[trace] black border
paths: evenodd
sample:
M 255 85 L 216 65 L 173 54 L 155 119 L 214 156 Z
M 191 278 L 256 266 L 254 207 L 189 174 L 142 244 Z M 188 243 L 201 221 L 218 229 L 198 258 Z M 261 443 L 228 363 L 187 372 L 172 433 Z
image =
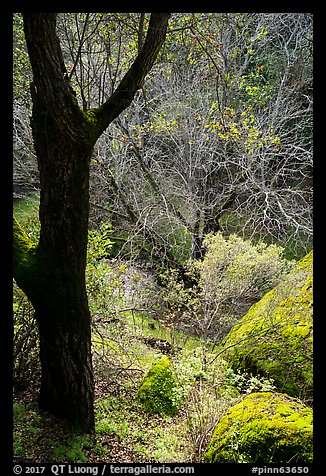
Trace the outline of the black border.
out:
M 321 370 L 323 366 L 322 349 L 324 345 L 323 341 L 322 324 L 323 316 L 321 298 L 324 289 L 323 276 L 321 268 L 323 261 L 323 224 L 325 215 L 323 186 L 324 186 L 323 164 L 326 160 L 322 145 L 323 126 L 322 122 L 325 111 L 322 104 L 323 72 L 320 59 L 324 56 L 322 27 L 323 16 L 320 2 L 314 6 L 312 2 L 301 5 L 297 2 L 272 2 L 268 5 L 262 3 L 220 2 L 202 2 L 196 5 L 180 3 L 163 3 L 160 9 L 171 10 L 175 12 L 185 12 L 199 6 L 202 12 L 244 12 L 250 11 L 265 12 L 303 12 L 312 13 L 314 17 L 314 95 L 315 99 L 314 116 L 314 234 L 314 299 L 315 303 L 314 322 L 314 463 L 305 465 L 310 468 L 309 474 L 320 474 L 319 469 L 323 462 L 323 386 L 324 381 Z M 3 317 L 0 330 L 0 360 L 1 364 L 0 417 L 1 438 L 0 451 L 0 466 L 2 474 L 13 474 L 12 425 L 12 353 L 13 349 L 12 286 L 12 125 L 12 13 L 28 10 L 35 10 L 31 4 L 27 7 L 25 2 L 14 2 L 7 8 L 3 8 L 0 17 L 1 53 L 1 91 L 5 113 L 2 117 L 1 128 L 3 138 L 1 150 L 2 160 L 0 182 L 1 211 L 0 260 L 2 273 L 1 286 L 1 309 L 0 313 Z M 194 475 L 212 469 L 219 475 L 240 474 L 252 474 L 251 468 L 258 465 L 240 463 L 218 464 L 168 464 L 164 466 L 194 466 Z M 87 11 L 91 5 L 91 11 L 109 11 L 117 5 L 92 2 L 88 5 L 55 2 L 48 11 Z M 117 12 L 125 12 L 154 11 L 151 2 L 130 3 L 118 4 Z M 45 466 L 44 474 L 52 474 L 49 464 L 34 464 L 35 468 Z M 145 466 L 125 463 L 113 466 Z M 265 467 L 280 467 L 280 465 L 270 464 Z M 82 466 L 98 466 L 93 463 Z M 103 465 L 99 464 L 99 474 Z M 22 465 L 24 474 L 26 465 Z M 107 469 L 105 474 L 110 474 Z

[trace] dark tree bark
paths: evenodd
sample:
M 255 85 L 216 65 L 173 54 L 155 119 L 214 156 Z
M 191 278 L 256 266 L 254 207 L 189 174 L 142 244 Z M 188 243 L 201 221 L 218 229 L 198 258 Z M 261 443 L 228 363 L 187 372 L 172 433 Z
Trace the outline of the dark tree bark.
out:
M 145 76 L 150 70 L 164 41 L 169 14 L 152 14 L 147 35 L 143 46 L 133 64 L 114 93 L 100 108 L 84 112 L 79 107 L 68 81 L 59 42 L 56 33 L 56 13 L 25 13 L 24 18 L 25 37 L 33 73 L 31 89 L 33 105 L 31 123 L 40 176 L 40 215 L 41 229 L 39 243 L 35 247 L 15 221 L 14 228 L 14 277 L 33 304 L 38 324 L 40 340 L 40 356 L 42 371 L 39 405 L 59 417 L 64 417 L 84 431 L 91 431 L 94 427 L 94 395 L 91 353 L 91 321 L 86 292 L 85 280 L 89 203 L 89 164 L 95 142 L 112 121 L 130 104 L 136 91 L 142 86 Z

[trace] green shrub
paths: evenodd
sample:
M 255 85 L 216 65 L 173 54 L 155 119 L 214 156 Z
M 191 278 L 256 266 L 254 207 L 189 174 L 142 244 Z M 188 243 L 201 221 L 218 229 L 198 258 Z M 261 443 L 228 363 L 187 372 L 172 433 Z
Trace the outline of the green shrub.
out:
M 89 302 L 90 311 L 93 316 L 98 315 L 105 316 L 113 314 L 118 307 L 121 306 L 121 300 L 124 294 L 123 287 L 123 276 L 125 272 L 125 265 L 114 265 L 103 260 L 98 262 L 90 260 L 87 264 L 86 271 L 86 285 Z
M 204 311 L 204 317 L 209 335 L 214 334 L 220 341 L 237 321 L 237 320 L 245 314 L 253 303 L 258 301 L 264 294 L 278 284 L 284 275 L 293 267 L 295 263 L 285 260 L 282 255 L 284 249 L 275 245 L 268 245 L 263 242 L 255 245 L 249 240 L 244 240 L 236 235 L 231 235 L 227 238 L 220 233 L 208 235 L 204 241 L 207 251 L 203 261 L 195 263 L 200 275 L 199 284 L 201 296 L 201 307 Z
M 225 377 L 225 385 L 233 387 L 241 393 L 245 393 L 248 394 L 259 391 L 272 391 L 276 389 L 273 383 L 273 379 L 261 378 L 256 377 L 258 376 L 251 375 L 245 372 L 234 371 L 232 368 L 227 368 L 224 373 Z
M 112 230 L 112 226 L 108 223 L 102 222 L 100 226 L 100 231 L 96 230 L 88 230 L 88 238 L 87 261 L 89 263 L 94 263 L 102 258 L 110 256 L 111 251 L 114 244 L 110 237 Z
M 311 462 L 313 445 L 312 436 L 312 410 L 295 399 L 283 394 L 268 392 L 260 392 L 250 394 L 228 410 L 226 414 L 220 419 L 216 426 L 210 443 L 204 456 L 204 462 L 211 463 L 228 463 L 233 462 L 240 463 L 304 463 Z
M 263 243 L 255 244 L 236 235 L 225 237 L 220 233 L 207 235 L 204 242 L 207 251 L 203 260 L 188 262 L 188 279 L 194 283 L 190 289 L 179 279 L 177 273 L 171 270 L 162 278 L 162 282 L 165 286 L 163 295 L 163 299 L 170 311 L 170 316 L 176 320 L 175 326 L 188 333 L 193 333 L 220 342 L 241 317 L 246 313 L 252 304 L 256 302 L 268 291 L 278 284 L 281 280 L 294 266 L 295 262 L 284 259 L 282 247 Z

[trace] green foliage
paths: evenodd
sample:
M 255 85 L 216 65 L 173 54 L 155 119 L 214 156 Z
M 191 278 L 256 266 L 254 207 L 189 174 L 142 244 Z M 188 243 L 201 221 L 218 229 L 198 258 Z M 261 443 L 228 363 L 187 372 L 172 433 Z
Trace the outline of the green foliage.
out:
M 198 262 L 196 266 L 200 273 L 200 284 L 205 293 L 206 298 L 212 301 L 225 299 L 231 301 L 239 297 L 259 298 L 278 283 L 283 276 L 294 266 L 294 263 L 283 259 L 283 248 L 275 245 L 268 245 L 263 242 L 256 244 L 249 240 L 245 240 L 234 234 L 226 238 L 220 232 L 214 235 L 208 235 L 203 242 L 207 249 L 203 262 Z
M 141 443 L 136 446 L 136 452 L 138 457 L 142 458 L 142 461 L 155 461 L 163 463 L 174 463 L 182 461 L 184 446 L 184 442 L 180 440 L 179 429 L 177 426 L 165 425 L 167 426 L 157 428 L 147 433 L 148 440 L 146 445 Z
M 209 111 L 207 120 L 203 121 L 205 130 L 221 139 L 226 143 L 235 143 L 240 153 L 241 149 L 250 155 L 265 147 L 272 151 L 276 152 L 281 146 L 280 138 L 276 135 L 273 126 L 263 127 L 258 122 L 252 106 L 247 102 L 243 107 L 238 106 L 237 110 L 232 107 L 226 107 L 222 110 L 216 101 L 212 103 Z M 251 96 L 259 93 L 254 89 L 247 88 Z M 206 134 L 205 140 L 209 139 Z
M 173 269 L 166 270 L 160 274 L 160 282 L 163 287 L 162 299 L 168 306 L 171 312 L 171 318 L 174 313 L 178 313 L 185 307 L 191 308 L 196 306 L 198 303 L 198 298 L 195 297 L 194 289 L 185 287 L 184 282 L 180 280 L 178 270 L 171 268 Z M 187 275 L 190 279 L 195 278 L 194 271 L 190 265 Z
M 95 432 L 100 435 L 104 434 L 109 435 L 115 435 L 119 437 L 123 437 L 127 435 L 129 430 L 129 426 L 126 419 L 121 419 L 120 417 L 122 409 L 114 398 L 109 397 L 101 401 L 100 400 L 96 406 L 96 421 Z
M 275 387 L 273 383 L 273 379 L 259 378 L 256 376 L 250 375 L 247 373 L 236 372 L 231 368 L 227 368 L 224 373 L 225 377 L 225 383 L 227 386 L 231 386 L 238 390 L 241 393 L 249 394 L 249 393 L 261 391 L 266 392 L 275 390 Z
M 25 411 L 25 405 L 22 403 L 17 402 L 13 404 L 13 418 L 16 419 L 20 417 Z
M 121 300 L 124 294 L 123 287 L 123 282 L 121 277 L 123 274 L 123 264 L 122 267 L 117 266 L 116 268 L 108 266 L 104 263 L 98 263 L 96 266 L 89 264 L 86 269 L 86 284 L 89 302 L 90 311 L 94 316 L 98 314 L 105 315 L 111 315 L 121 304 Z
M 262 243 L 255 244 L 249 240 L 245 240 L 235 234 L 225 237 L 220 232 L 214 235 L 210 234 L 203 240 L 207 250 L 203 260 L 188 262 L 188 268 L 187 275 L 190 281 L 194 283 L 192 287 L 187 286 L 180 280 L 176 271 L 172 270 L 161 275 L 161 281 L 164 286 L 163 300 L 166 304 L 169 310 L 168 318 L 176 327 L 188 332 L 196 332 L 203 336 L 209 337 L 219 342 L 237 321 L 241 317 L 248 311 L 249 307 L 277 284 L 294 265 L 294 263 L 283 258 L 283 247 Z
M 262 242 L 255 245 L 249 240 L 244 240 L 236 235 L 231 235 L 226 239 L 220 232 L 215 235 L 208 235 L 204 241 L 207 251 L 203 261 L 194 264 L 200 275 L 199 282 L 201 301 L 205 307 L 206 318 L 213 319 L 212 325 L 220 337 L 224 335 L 233 323 L 245 313 L 253 302 L 257 301 L 269 290 L 279 283 L 283 276 L 293 267 L 295 263 L 285 260 L 282 255 L 284 249 L 275 245 L 268 245 Z
M 312 462 L 312 410 L 294 399 L 283 394 L 268 392 L 257 392 L 247 396 L 229 410 L 220 420 L 216 426 L 210 443 L 204 456 L 204 462 L 213 463 L 227 463 L 231 462 L 252 463 L 304 463 Z
M 266 80 L 266 76 L 268 75 L 269 71 L 265 64 L 256 65 L 256 69 L 251 71 L 236 78 L 238 90 L 238 104 L 247 107 L 256 108 L 266 106 L 272 99 L 276 89 L 277 84 L 273 82 Z
M 42 418 L 33 404 L 26 404 L 18 402 L 13 403 L 13 448 L 14 456 L 20 457 L 23 453 L 27 458 L 33 454 L 34 447 L 37 443 L 39 437 L 41 433 L 41 428 Z
M 114 243 L 109 236 L 112 234 L 112 227 L 110 223 L 102 222 L 100 226 L 100 230 L 88 230 L 88 239 L 87 262 L 93 264 L 102 258 L 109 257 Z
M 89 306 L 92 314 L 111 314 L 120 303 L 123 296 L 123 277 L 126 271 L 126 264 L 114 264 L 114 260 L 109 266 L 105 259 L 109 258 L 114 244 L 110 237 L 113 229 L 109 223 L 102 222 L 100 231 L 94 230 L 88 232 L 87 266 L 86 269 L 86 284 L 89 300 Z
M 64 462 L 83 463 L 87 463 L 88 459 L 85 453 L 85 447 L 91 444 L 91 440 L 90 436 L 86 435 L 75 435 L 70 438 L 66 444 L 59 444 L 53 448 L 53 458 L 57 461 Z

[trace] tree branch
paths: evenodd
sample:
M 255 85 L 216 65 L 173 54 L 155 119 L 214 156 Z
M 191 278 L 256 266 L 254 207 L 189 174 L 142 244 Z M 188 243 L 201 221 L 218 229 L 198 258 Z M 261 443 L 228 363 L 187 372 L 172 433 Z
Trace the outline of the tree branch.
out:
M 63 135 L 77 138 L 80 137 L 81 126 L 85 123 L 84 116 L 78 105 L 74 92 L 69 84 L 68 77 L 63 58 L 59 40 L 56 34 L 56 13 L 23 13 L 24 29 L 27 47 L 33 73 L 33 82 L 31 86 L 31 91 L 34 105 L 51 115 L 55 121 L 56 125 Z
M 150 19 L 148 31 L 143 45 L 134 62 L 122 80 L 117 88 L 107 101 L 99 108 L 91 110 L 95 123 L 97 137 L 99 137 L 112 121 L 125 109 L 130 105 L 137 90 L 142 87 L 144 79 L 151 69 L 164 42 L 170 13 L 152 13 Z
M 100 135 L 119 114 L 130 105 L 137 90 L 141 88 L 145 78 L 151 69 L 164 42 L 170 13 L 152 13 L 147 34 L 143 45 L 133 64 L 125 75 L 117 88 L 107 101 L 99 108 L 90 110 L 83 113 L 79 107 L 73 91 L 69 84 L 67 72 L 64 63 L 59 40 L 56 34 L 56 13 L 24 13 L 24 28 L 27 46 L 32 68 L 34 84 L 33 91 L 34 98 L 32 102 L 38 101 L 43 108 L 50 113 L 55 120 L 58 128 L 62 133 L 80 141 L 83 135 L 86 140 L 94 144 Z

